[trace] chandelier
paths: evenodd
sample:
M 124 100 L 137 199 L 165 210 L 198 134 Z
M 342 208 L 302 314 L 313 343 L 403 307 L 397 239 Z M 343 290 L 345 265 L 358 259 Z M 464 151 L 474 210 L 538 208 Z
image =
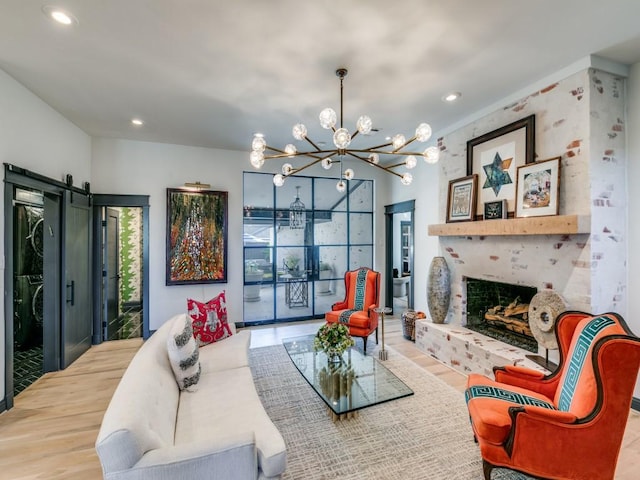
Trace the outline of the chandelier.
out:
M 306 216 L 305 207 L 304 203 L 300 200 L 299 195 L 300 186 L 296 186 L 296 197 L 294 201 L 290 204 L 289 215 L 289 225 L 290 229 L 304 229 L 306 221 Z
M 355 174 L 352 168 L 343 169 L 343 161 L 346 157 L 359 160 L 400 178 L 401 184 L 410 185 L 413 179 L 411 172 L 398 173 L 395 169 L 403 167 L 409 170 L 417 166 L 417 157 L 422 157 L 428 163 L 436 163 L 439 158 L 439 149 L 432 145 L 421 152 L 403 150 L 414 141 L 427 142 L 433 132 L 429 124 L 423 122 L 416 128 L 414 136 L 407 139 L 401 133 L 387 139 L 387 143 L 363 149 L 349 148 L 351 142 L 358 134 L 367 135 L 374 131 L 371 118 L 365 115 L 359 117 L 356 124 L 356 130 L 352 135 L 343 125 L 343 81 L 348 71 L 344 68 L 338 68 L 335 73 L 340 79 L 340 110 L 339 125 L 336 129 L 338 117 L 334 109 L 326 108 L 320 112 L 319 119 L 321 127 L 333 131 L 333 144 L 336 148 L 324 149 L 309 138 L 306 126 L 300 123 L 296 124 L 292 130 L 293 137 L 299 141 L 306 141 L 310 146 L 306 151 L 299 151 L 294 144 L 287 144 L 282 150 L 268 145 L 262 134 L 255 134 L 252 143 L 252 151 L 250 155 L 250 163 L 259 170 L 266 160 L 305 157 L 311 159 L 308 163 L 296 168 L 290 163 L 283 163 L 282 172 L 274 175 L 273 182 L 278 187 L 282 186 L 286 178 L 296 174 L 318 163 L 325 169 L 330 169 L 333 163 L 340 163 L 340 177 L 336 187 L 338 191 L 344 192 L 346 188 L 346 180 L 351 180 Z M 387 165 L 380 164 L 380 158 L 405 157 L 398 163 Z

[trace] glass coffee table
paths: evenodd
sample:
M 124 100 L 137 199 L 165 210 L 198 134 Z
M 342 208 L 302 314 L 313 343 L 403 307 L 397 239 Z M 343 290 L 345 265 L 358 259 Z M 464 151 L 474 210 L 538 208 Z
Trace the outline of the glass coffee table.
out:
M 283 344 L 293 363 L 314 390 L 326 404 L 334 421 L 353 417 L 360 409 L 411 395 L 415 393 L 374 357 L 364 355 L 357 349 L 351 348 L 344 352 L 339 363 L 330 362 L 324 351 L 315 352 L 313 348 L 314 335 L 283 339 Z

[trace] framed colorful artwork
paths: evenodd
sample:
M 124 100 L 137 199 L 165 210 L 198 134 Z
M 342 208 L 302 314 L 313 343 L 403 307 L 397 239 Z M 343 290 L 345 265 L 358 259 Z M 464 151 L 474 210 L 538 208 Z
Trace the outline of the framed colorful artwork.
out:
M 507 200 L 507 212 L 515 212 L 516 181 L 517 167 L 534 162 L 535 130 L 535 114 L 522 119 L 471 140 L 467 141 L 467 175 L 478 174 L 478 196 L 476 216 L 483 216 L 484 203 L 502 200 Z
M 517 174 L 516 217 L 546 216 L 558 214 L 559 204 L 560 162 L 561 157 L 540 161 L 519 167 Z
M 167 193 L 167 227 L 166 250 L 166 285 L 217 283 L 227 283 L 227 239 L 228 193 L 221 191 L 195 191 L 187 189 L 176 189 L 168 188 Z
M 447 211 L 446 222 L 470 221 L 474 220 L 477 195 L 477 175 L 476 174 L 449 181 L 449 187 L 447 205 Z

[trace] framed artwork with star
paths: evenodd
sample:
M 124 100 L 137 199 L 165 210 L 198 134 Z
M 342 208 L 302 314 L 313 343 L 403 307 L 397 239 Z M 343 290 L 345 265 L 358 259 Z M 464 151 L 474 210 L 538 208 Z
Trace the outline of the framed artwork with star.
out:
M 516 195 L 517 173 L 518 167 L 534 162 L 535 156 L 534 150 L 535 142 L 535 115 L 532 115 L 470 140 L 467 143 L 467 175 L 478 174 L 478 196 L 476 204 L 476 218 L 483 218 L 485 203 L 506 200 L 508 212 L 514 212 L 516 207 Z

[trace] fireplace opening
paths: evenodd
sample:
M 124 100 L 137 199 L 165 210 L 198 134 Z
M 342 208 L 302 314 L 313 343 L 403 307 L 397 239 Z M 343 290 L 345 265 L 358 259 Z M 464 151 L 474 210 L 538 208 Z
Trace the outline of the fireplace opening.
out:
M 528 309 L 530 301 L 537 292 L 535 287 L 524 286 L 470 278 L 466 278 L 467 312 L 467 328 L 514 346 L 536 353 L 538 349 L 538 344 L 531 331 L 528 320 Z

